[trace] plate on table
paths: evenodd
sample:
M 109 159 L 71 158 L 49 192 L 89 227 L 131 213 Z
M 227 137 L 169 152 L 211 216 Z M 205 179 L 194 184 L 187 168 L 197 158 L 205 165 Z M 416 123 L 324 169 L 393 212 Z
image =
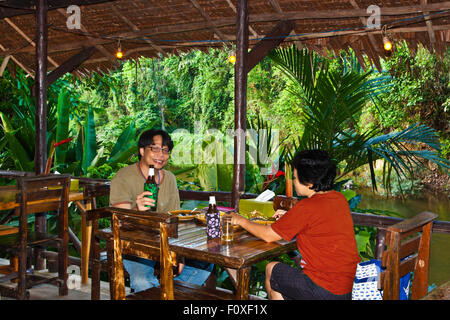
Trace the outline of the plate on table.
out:
M 200 213 L 200 211 L 184 210 L 173 210 L 168 212 L 170 214 L 178 217 L 179 219 L 179 221 L 188 221 L 194 219 L 194 217 Z
M 251 221 L 259 224 L 266 225 L 270 225 L 274 223 L 276 221 L 274 220 L 270 220 L 260 219 L 256 219 L 254 220 L 249 220 Z
M 205 225 L 206 225 L 206 222 L 205 213 L 200 213 L 195 216 L 195 219 Z M 236 230 L 240 228 L 240 226 L 238 225 L 234 225 L 234 230 Z M 225 214 L 227 214 L 223 211 L 219 211 L 221 217 Z
M 271 218 L 265 216 L 258 211 L 256 210 L 253 211 L 246 214 L 240 214 L 244 217 L 248 219 L 253 222 L 264 225 L 269 225 L 273 224 L 276 220 L 276 219 L 271 217 Z

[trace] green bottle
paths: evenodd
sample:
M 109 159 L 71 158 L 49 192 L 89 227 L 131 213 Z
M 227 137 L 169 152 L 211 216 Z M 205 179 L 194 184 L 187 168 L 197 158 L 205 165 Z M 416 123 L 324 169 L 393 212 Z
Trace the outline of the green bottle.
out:
M 155 170 L 153 165 L 150 165 L 149 170 L 148 178 L 144 184 L 144 191 L 149 191 L 153 194 L 144 196 L 155 200 L 155 205 L 151 207 L 151 211 L 156 211 L 157 206 L 158 190 L 158 186 L 156 182 L 155 174 Z M 146 206 L 149 207 L 151 206 Z

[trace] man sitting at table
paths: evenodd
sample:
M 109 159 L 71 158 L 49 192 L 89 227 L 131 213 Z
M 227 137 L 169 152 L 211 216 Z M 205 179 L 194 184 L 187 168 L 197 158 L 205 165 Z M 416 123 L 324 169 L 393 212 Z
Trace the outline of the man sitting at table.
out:
M 266 267 L 266 288 L 269 298 L 278 300 L 289 299 L 297 300 L 310 299 L 351 299 L 351 295 L 354 277 L 359 260 L 351 215 L 348 203 L 342 193 L 332 190 L 336 173 L 336 167 L 325 151 L 317 150 L 307 150 L 298 153 L 293 159 L 294 175 L 294 185 L 296 192 L 299 196 L 306 196 L 287 212 L 283 210 L 277 210 L 274 215 L 278 220 L 271 225 L 263 225 L 252 222 L 241 216 L 233 213 L 232 222 L 241 226 L 251 233 L 267 242 L 277 241 L 283 239 L 290 242 L 295 236 L 297 245 L 302 258 L 300 270 L 279 262 L 270 262 Z
M 139 162 L 120 169 L 111 181 L 110 202 L 111 206 L 142 211 L 148 210 L 148 206 L 155 206 L 154 200 L 144 196 L 152 194 L 148 191 L 144 191 L 144 183 L 147 179 L 150 165 L 155 167 L 155 179 L 159 187 L 156 212 L 167 213 L 168 211 L 180 209 L 179 193 L 175 176 L 169 171 L 163 169 L 168 162 L 170 156 L 170 152 L 173 148 L 173 142 L 168 133 L 162 130 L 151 129 L 142 133 L 138 141 L 138 154 Z M 160 284 L 154 273 L 155 261 L 126 255 L 123 260 L 124 266 L 130 276 L 130 286 L 136 292 L 144 290 Z M 214 265 L 186 259 L 185 263 L 179 263 L 178 275 L 173 279 L 200 285 L 203 285 L 211 273 Z

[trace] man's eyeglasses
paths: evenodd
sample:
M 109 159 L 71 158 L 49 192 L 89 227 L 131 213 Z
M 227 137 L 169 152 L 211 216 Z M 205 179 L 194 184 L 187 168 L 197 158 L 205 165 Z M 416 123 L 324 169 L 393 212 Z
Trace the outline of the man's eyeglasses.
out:
M 164 155 L 168 155 L 170 154 L 170 150 L 167 148 L 162 148 L 158 146 L 154 145 L 151 145 L 146 147 L 147 148 L 149 148 L 152 152 L 156 153 L 160 153 L 162 150 L 162 152 Z

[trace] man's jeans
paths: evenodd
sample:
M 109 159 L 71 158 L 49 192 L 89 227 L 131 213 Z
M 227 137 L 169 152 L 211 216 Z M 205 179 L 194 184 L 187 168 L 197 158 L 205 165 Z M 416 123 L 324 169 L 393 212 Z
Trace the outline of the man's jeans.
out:
M 159 281 L 154 274 L 154 267 L 156 262 L 154 261 L 142 258 L 124 256 L 123 263 L 125 268 L 130 276 L 130 287 L 136 292 L 148 289 L 155 286 L 159 286 Z M 199 285 L 203 285 L 213 270 L 214 265 L 212 264 L 186 259 L 182 273 L 173 279 Z

